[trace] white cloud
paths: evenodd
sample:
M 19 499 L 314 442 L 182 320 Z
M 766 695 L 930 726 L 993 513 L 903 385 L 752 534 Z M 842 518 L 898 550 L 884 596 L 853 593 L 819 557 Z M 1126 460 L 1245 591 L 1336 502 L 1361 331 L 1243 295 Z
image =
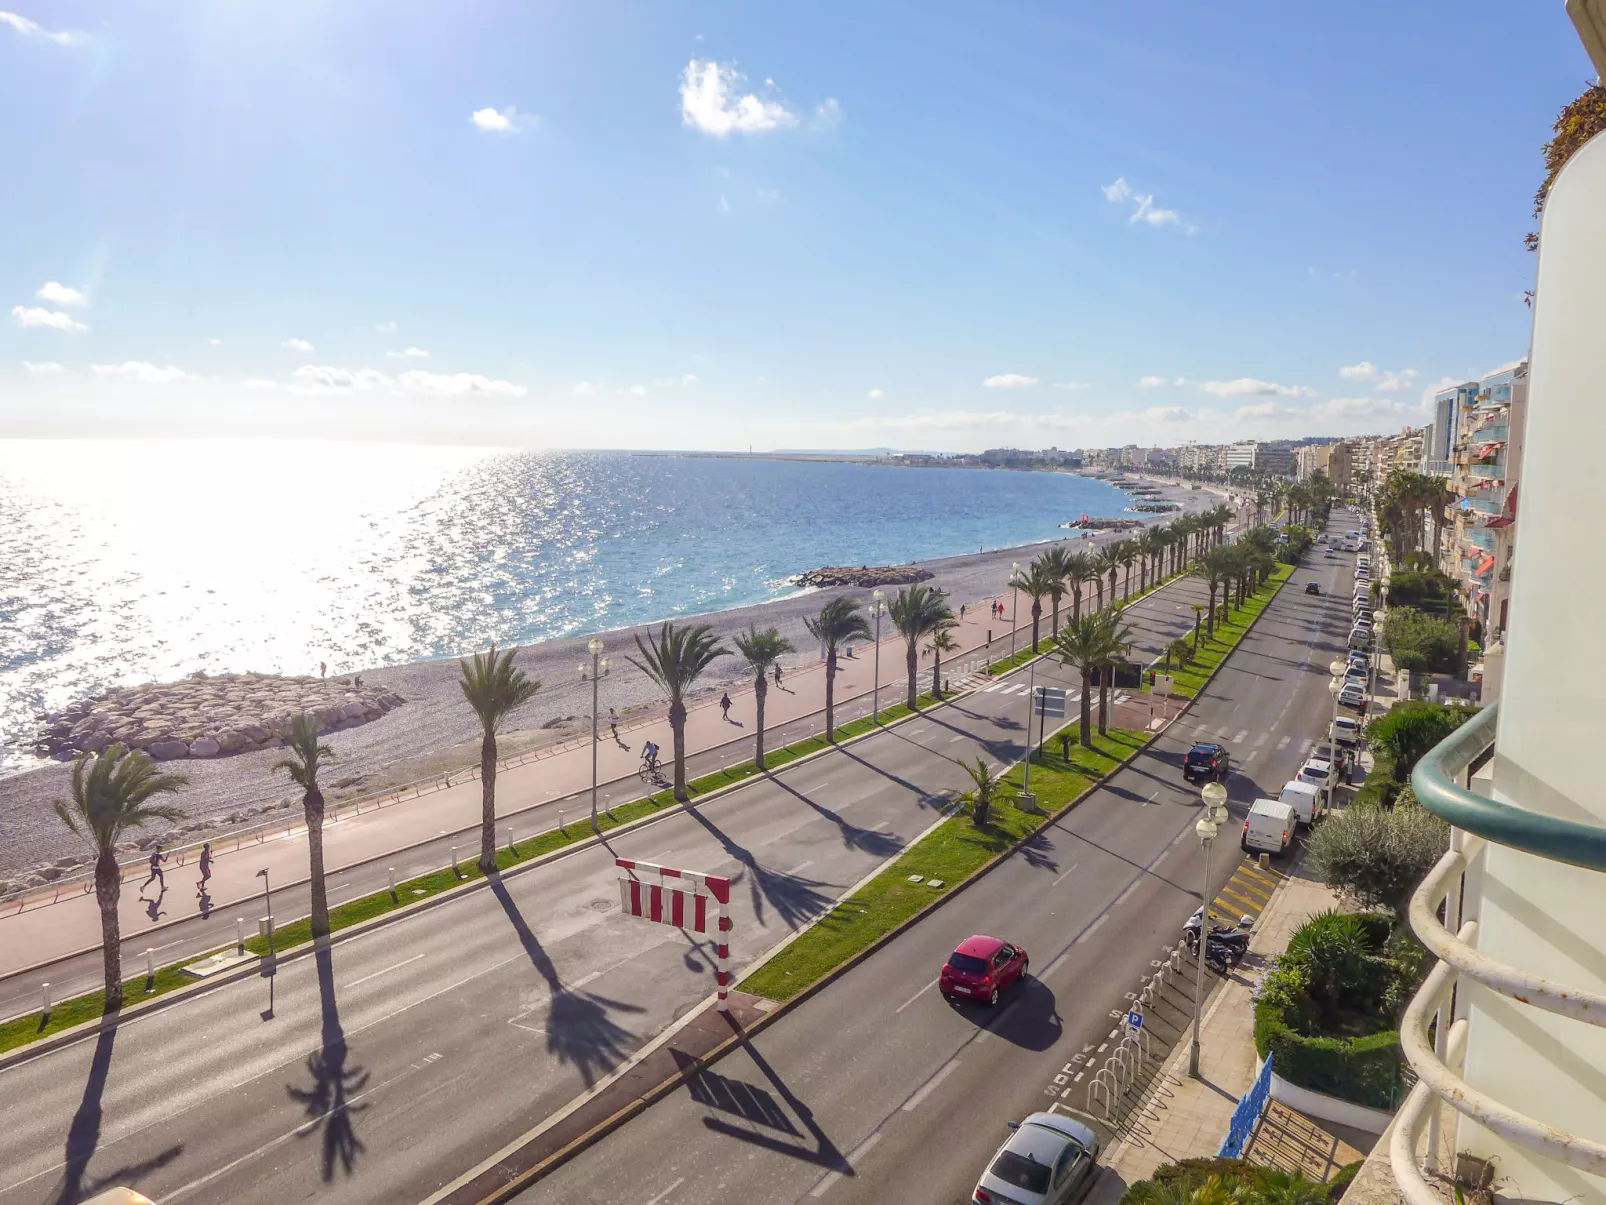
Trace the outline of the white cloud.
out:
M 723 139 L 733 133 L 757 133 L 795 125 L 797 118 L 780 100 L 762 98 L 755 93 L 738 94 L 745 80 L 733 65 L 693 59 L 684 70 L 680 87 L 683 124 Z
M 1162 376 L 1150 375 L 1144 375 L 1138 380 L 1137 386 L 1141 388 L 1150 388 L 1162 386 L 1167 384 L 1167 378 Z
M 1173 384 L 1178 387 L 1182 387 L 1190 385 L 1192 382 L 1187 377 L 1176 377 Z
M 885 395 L 883 390 L 879 388 L 871 388 L 867 394 L 868 398 L 876 400 L 882 399 Z
M 214 337 L 208 339 L 208 344 L 212 346 L 218 346 L 222 344 L 222 339 Z
M 1102 193 L 1109 202 L 1124 205 L 1130 202 L 1134 208 L 1128 220 L 1133 223 L 1143 222 L 1155 227 L 1174 225 L 1185 228 L 1188 233 L 1196 233 L 1196 227 L 1184 222 L 1178 211 L 1155 207 L 1153 195 L 1136 192 L 1124 177 L 1119 177 L 1111 185 L 1101 186 Z
M 1016 373 L 1005 373 L 988 377 L 981 383 L 987 388 L 1016 388 L 1033 386 L 1039 383 L 1039 379 L 1035 377 Z
M 815 112 L 815 119 L 816 125 L 826 128 L 832 128 L 841 122 L 841 108 L 839 102 L 834 98 L 828 98 L 817 106 Z
M 1150 421 L 1165 424 L 1175 424 L 1189 421 L 1192 417 L 1189 411 L 1182 407 L 1176 406 L 1168 407 L 1153 407 L 1142 412 L 1142 417 Z
M 698 382 L 698 375 L 689 373 L 683 375 L 681 379 L 681 383 L 683 387 L 688 387 Z
M 26 371 L 34 375 L 50 375 L 63 373 L 65 369 L 59 362 L 51 361 L 36 362 L 24 360 L 23 365 Z
M 278 382 L 271 380 L 259 378 L 249 378 L 242 381 L 242 387 L 251 390 L 274 390 L 280 387 Z
M 303 339 L 297 338 L 290 338 L 281 342 L 280 346 L 285 349 L 305 353 L 313 351 L 314 347 L 311 343 Z
M 536 115 L 519 113 L 512 105 L 499 109 L 488 107 L 474 111 L 471 115 L 471 121 L 479 130 L 497 133 L 512 133 L 536 122 Z
M 1392 399 L 1376 399 L 1369 397 L 1334 397 L 1308 407 L 1307 415 L 1317 418 L 1349 420 L 1354 419 L 1397 419 L 1413 415 L 1416 409 L 1409 404 Z
M 390 379 L 376 370 L 370 369 L 353 370 L 334 366 L 303 365 L 292 372 L 293 383 L 290 387 L 298 392 L 311 393 L 341 393 L 367 391 L 376 387 L 391 384 Z
M 43 327 L 64 331 L 81 331 L 89 329 L 66 312 L 50 310 L 40 307 L 26 307 L 19 305 L 13 307 L 11 312 L 18 325 L 25 328 Z
M 589 396 L 595 394 L 598 388 L 596 384 L 588 380 L 582 380 L 574 385 L 573 390 L 574 393 L 581 396 Z
M 24 37 L 38 36 L 60 44 L 72 44 L 82 36 L 70 31 L 50 31 L 41 26 L 37 22 L 13 12 L 0 10 L 0 25 L 10 26 Z
M 1339 374 L 1342 378 L 1354 380 L 1369 380 L 1375 378 L 1379 372 L 1377 366 L 1369 361 L 1362 361 L 1355 365 L 1340 367 Z
M 1233 415 L 1237 421 L 1264 421 L 1294 413 L 1299 413 L 1279 406 L 1274 402 L 1266 402 L 1248 405 L 1238 407 Z
M 1381 375 L 1375 384 L 1375 388 L 1381 391 L 1402 391 L 1411 387 L 1413 380 L 1417 374 L 1414 369 L 1407 369 L 1399 372 L 1386 372 Z
M 82 307 L 88 304 L 88 297 L 79 290 L 56 281 L 49 281 L 38 289 L 36 296 L 41 299 L 54 304 Z
M 388 358 L 398 359 L 407 358 L 427 358 L 431 355 L 427 350 L 414 346 L 410 346 L 401 352 L 391 351 L 386 353 Z
M 91 370 L 101 376 L 124 378 L 144 384 L 161 385 L 187 380 L 199 380 L 198 376 L 184 371 L 170 364 L 163 367 L 147 361 L 126 361 L 120 364 L 91 364 Z
M 1205 392 L 1224 398 L 1251 396 L 1312 397 L 1316 395 L 1315 391 L 1307 387 L 1282 385 L 1253 378 L 1240 378 L 1230 381 L 1204 381 L 1201 387 Z
M 644 385 L 638 384 L 632 386 L 629 392 L 634 396 L 642 397 L 646 396 L 647 390 Z
M 426 393 L 444 396 L 498 396 L 523 397 L 528 391 L 526 386 L 477 374 L 462 372 L 450 374 L 441 374 L 417 370 L 401 373 L 399 380 L 403 388 L 411 392 Z
M 395 333 L 397 329 L 397 323 L 393 321 L 376 323 L 374 329 L 380 333 L 391 334 Z
M 1371 362 L 1364 360 L 1355 365 L 1344 366 L 1339 369 L 1339 374 L 1343 379 L 1370 381 L 1375 389 L 1382 391 L 1401 391 L 1412 387 L 1414 379 L 1418 374 L 1415 369 L 1406 369 L 1398 371 L 1384 371 Z
M 1087 389 L 1092 387 L 1090 382 L 1073 381 L 1059 382 L 1054 383 L 1053 387 L 1059 389 L 1073 392 Z
M 718 199 L 717 207 L 721 213 L 728 213 L 731 208 L 727 197 L 722 193 Z

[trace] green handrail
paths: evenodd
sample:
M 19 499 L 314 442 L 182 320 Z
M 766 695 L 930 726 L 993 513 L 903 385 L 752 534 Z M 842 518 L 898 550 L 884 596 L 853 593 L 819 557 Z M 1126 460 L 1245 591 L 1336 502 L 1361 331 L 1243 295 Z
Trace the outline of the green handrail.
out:
M 1504 846 L 1518 849 L 1547 859 L 1594 870 L 1606 870 L 1606 827 L 1555 818 L 1491 799 L 1462 788 L 1456 780 L 1495 740 L 1498 712 L 1497 704 L 1488 706 L 1438 744 L 1417 763 L 1412 775 L 1412 787 L 1421 804 L 1454 826 Z

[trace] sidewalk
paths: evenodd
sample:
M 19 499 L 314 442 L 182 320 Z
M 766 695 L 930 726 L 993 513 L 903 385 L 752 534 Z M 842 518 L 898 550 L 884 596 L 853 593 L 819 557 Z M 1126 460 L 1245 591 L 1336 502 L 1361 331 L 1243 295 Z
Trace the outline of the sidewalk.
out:
M 1310 915 L 1335 906 L 1338 898 L 1328 886 L 1297 873 L 1284 882 L 1255 926 L 1249 954 L 1238 970 L 1226 979 L 1207 1002 L 1201 1028 L 1200 1080 L 1187 1074 L 1189 1043 L 1186 1035 L 1170 1054 L 1141 1112 L 1125 1124 L 1123 1134 L 1105 1152 L 1106 1170 L 1088 1197 L 1089 1205 L 1113 1205 L 1131 1185 L 1150 1176 L 1159 1165 L 1190 1158 L 1215 1157 L 1226 1134 L 1239 1097 L 1251 1087 L 1258 1069 L 1254 1039 L 1253 994 L 1269 958 L 1285 949 L 1289 937 Z M 1329 1162 L 1332 1170 L 1365 1154 L 1272 1101 L 1263 1127 L 1245 1157 L 1312 1175 Z

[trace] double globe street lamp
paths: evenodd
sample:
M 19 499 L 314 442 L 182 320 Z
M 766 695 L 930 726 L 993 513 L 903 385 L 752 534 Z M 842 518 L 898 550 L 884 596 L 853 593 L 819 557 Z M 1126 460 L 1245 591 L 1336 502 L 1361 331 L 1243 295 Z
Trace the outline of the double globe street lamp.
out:
M 1211 926 L 1210 903 L 1210 865 L 1212 844 L 1222 825 L 1228 818 L 1227 791 L 1221 783 L 1212 780 L 1201 788 L 1203 812 L 1195 827 L 1204 855 L 1204 876 L 1201 897 L 1202 902 L 1191 1044 L 1189 1055 L 1189 1076 L 1200 1078 L 1200 1037 L 1204 976 Z
M 1326 808 L 1330 810 L 1333 806 L 1336 791 L 1338 748 L 1336 721 L 1338 717 L 1339 696 L 1344 686 L 1348 668 L 1347 661 L 1336 658 L 1329 665 L 1330 678 L 1329 690 L 1333 700 L 1331 721 L 1329 731 L 1331 755 L 1326 791 Z
M 1010 585 L 1012 594 L 1011 615 L 1011 661 L 1012 665 L 1016 650 L 1016 635 L 1018 608 L 1018 597 L 1019 593 L 1018 582 L 1021 566 L 1019 562 L 1012 562 L 1011 569 Z
M 881 618 L 886 613 L 885 592 L 879 587 L 872 591 L 872 603 L 868 611 L 875 621 L 874 638 L 874 675 L 872 711 L 874 723 L 879 725 L 879 663 Z
M 578 667 L 581 681 L 590 681 L 593 687 L 592 725 L 591 824 L 594 833 L 600 832 L 598 818 L 598 802 L 599 688 L 600 680 L 608 675 L 611 669 L 610 660 L 601 656 L 605 646 L 601 638 L 593 637 L 586 646 L 591 658 L 589 665 L 583 661 Z

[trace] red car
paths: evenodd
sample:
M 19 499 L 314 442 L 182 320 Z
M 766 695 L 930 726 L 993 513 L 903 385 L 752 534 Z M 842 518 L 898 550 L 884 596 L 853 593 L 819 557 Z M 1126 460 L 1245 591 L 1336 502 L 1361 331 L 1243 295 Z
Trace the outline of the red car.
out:
M 962 942 L 941 968 L 939 979 L 939 989 L 945 997 L 978 1000 L 997 1005 L 1002 989 L 1026 976 L 1030 959 L 1024 949 L 995 937 L 975 935 Z

